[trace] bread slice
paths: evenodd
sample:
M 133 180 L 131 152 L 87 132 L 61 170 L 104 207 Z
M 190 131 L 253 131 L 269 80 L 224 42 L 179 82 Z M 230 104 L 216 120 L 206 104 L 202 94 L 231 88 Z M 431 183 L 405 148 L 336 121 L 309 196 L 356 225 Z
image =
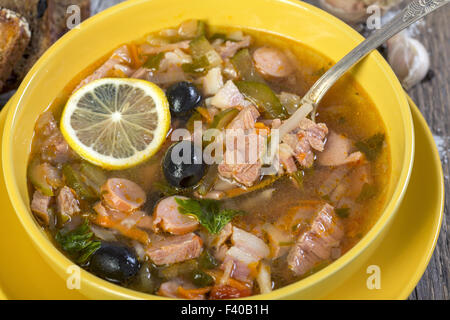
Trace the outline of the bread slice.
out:
M 29 25 L 25 19 L 12 10 L 0 8 L 0 91 L 1 91 L 6 81 L 9 77 L 16 63 L 20 60 L 28 45 L 31 37 L 31 33 Z
M 45 51 L 61 36 L 68 31 L 66 26 L 67 10 L 68 6 L 73 5 L 77 5 L 80 7 L 81 21 L 87 18 L 90 14 L 90 0 L 0 0 L 0 7 L 8 8 L 19 13 L 29 22 L 31 33 L 31 40 L 23 56 L 15 66 L 3 90 L 5 91 L 17 88 L 20 83 L 34 64 Z
M 46 0 L 0 0 L 0 7 L 7 8 L 17 12 L 27 20 L 29 24 L 31 33 L 31 40 L 23 55 L 19 60 L 14 67 L 10 77 L 7 81 L 2 91 L 6 91 L 17 88 L 20 83 L 31 67 L 50 45 L 46 20 Z

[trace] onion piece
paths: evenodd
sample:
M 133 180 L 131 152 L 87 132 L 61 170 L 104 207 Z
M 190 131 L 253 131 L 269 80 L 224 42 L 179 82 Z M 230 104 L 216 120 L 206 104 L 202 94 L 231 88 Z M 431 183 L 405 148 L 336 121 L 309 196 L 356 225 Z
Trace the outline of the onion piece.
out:
M 117 240 L 116 236 L 116 232 L 110 229 L 106 229 L 98 226 L 94 224 L 91 224 L 90 227 L 91 230 L 97 238 L 98 238 L 105 241 L 112 242 Z
M 268 293 L 272 291 L 272 286 L 271 273 L 270 266 L 269 266 L 263 262 L 261 262 L 257 276 L 256 280 L 260 289 L 260 293 L 263 294 Z
M 296 128 L 299 124 L 301 120 L 305 118 L 310 114 L 313 109 L 313 105 L 309 103 L 304 103 L 294 114 L 285 121 L 283 123 L 279 128 L 279 140 L 281 141 L 284 136 L 288 133 Z

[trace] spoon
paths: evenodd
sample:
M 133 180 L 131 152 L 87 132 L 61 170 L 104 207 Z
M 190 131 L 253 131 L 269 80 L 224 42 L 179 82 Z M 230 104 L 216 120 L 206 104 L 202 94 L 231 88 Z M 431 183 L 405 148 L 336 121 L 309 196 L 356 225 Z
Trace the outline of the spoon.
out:
M 325 94 L 342 75 L 372 51 L 377 48 L 389 39 L 404 29 L 435 10 L 449 3 L 450 0 L 413 0 L 398 14 L 381 28 L 375 32 L 345 56 L 324 74 L 311 88 L 302 99 L 300 108 L 279 127 L 279 139 L 281 140 L 284 135 L 296 128 L 300 120 L 306 117 L 312 112 L 311 119 L 315 121 L 316 110 L 320 101 Z

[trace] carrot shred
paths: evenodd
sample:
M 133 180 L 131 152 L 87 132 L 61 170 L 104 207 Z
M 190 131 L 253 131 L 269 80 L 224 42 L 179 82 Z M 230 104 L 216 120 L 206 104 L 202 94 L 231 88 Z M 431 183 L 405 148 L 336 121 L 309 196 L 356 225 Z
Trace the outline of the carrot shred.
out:
M 250 289 L 250 285 L 244 282 L 234 279 L 230 277 L 227 282 L 228 285 L 242 291 Z M 216 283 L 218 282 L 218 278 L 219 279 L 223 276 L 223 272 L 221 271 L 209 270 L 211 271 L 207 271 L 208 274 L 213 277 Z
M 257 134 L 259 135 L 266 136 L 270 133 L 271 129 L 263 123 L 261 122 L 256 122 L 254 126 Z
M 128 228 L 120 224 L 120 221 L 114 220 L 107 216 L 102 215 L 98 215 L 94 220 L 94 224 L 95 223 L 103 227 L 113 229 L 119 231 L 123 235 L 127 237 L 145 244 L 149 243 L 149 238 L 148 233 L 136 227 Z
M 202 107 L 198 107 L 197 106 L 196 111 L 200 113 L 200 114 L 207 122 L 208 123 L 212 123 L 213 120 L 210 114 L 206 108 Z
M 181 298 L 190 299 L 196 299 L 203 298 L 203 295 L 209 292 L 212 288 L 213 287 L 207 287 L 195 289 L 186 289 L 181 286 L 179 286 L 177 290 L 177 292 L 180 296 Z
M 264 123 L 260 122 L 256 122 L 254 126 L 255 128 L 259 129 L 263 129 L 270 130 L 269 127 L 267 127 Z
M 132 64 L 133 68 L 137 68 L 136 69 L 142 66 L 144 62 L 142 61 L 140 57 L 139 50 L 138 46 L 135 44 L 133 43 L 128 45 L 132 61 Z

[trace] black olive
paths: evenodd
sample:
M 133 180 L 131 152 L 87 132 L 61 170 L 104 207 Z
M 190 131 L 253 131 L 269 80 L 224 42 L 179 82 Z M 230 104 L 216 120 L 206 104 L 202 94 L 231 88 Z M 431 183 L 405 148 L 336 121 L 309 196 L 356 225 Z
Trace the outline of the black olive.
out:
M 39 0 L 38 5 L 37 3 L 37 8 L 38 18 L 42 18 L 44 16 L 45 12 L 47 9 L 48 5 L 47 0 Z
M 140 266 L 134 250 L 123 244 L 116 242 L 102 242 L 101 247 L 92 255 L 89 267 L 90 271 L 102 278 L 115 283 L 122 283 L 138 273 Z
M 194 85 L 188 82 L 179 82 L 174 84 L 167 89 L 166 94 L 170 107 L 171 112 L 176 115 L 181 115 L 186 113 L 192 110 L 199 105 L 202 99 L 201 93 L 198 90 Z
M 187 188 L 193 186 L 198 183 L 205 174 L 206 166 L 201 160 L 201 155 L 202 151 L 199 147 L 195 146 L 193 142 L 187 140 L 183 140 L 172 145 L 167 151 L 164 157 L 162 166 L 163 168 L 163 173 L 168 183 L 177 188 Z M 186 151 L 189 154 L 185 154 Z

